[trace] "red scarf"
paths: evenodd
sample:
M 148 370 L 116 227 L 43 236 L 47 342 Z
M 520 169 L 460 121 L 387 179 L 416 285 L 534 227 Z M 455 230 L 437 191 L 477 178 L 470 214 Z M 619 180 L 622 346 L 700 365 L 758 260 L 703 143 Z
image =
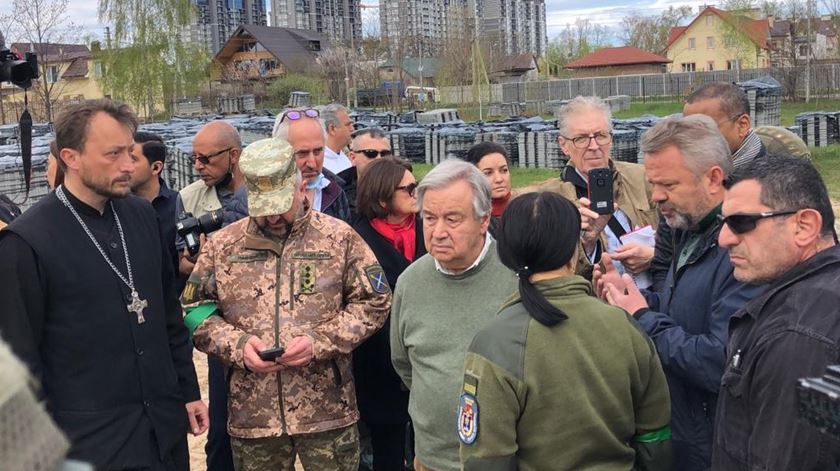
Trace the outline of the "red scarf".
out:
M 412 214 L 405 219 L 402 223 L 394 224 L 388 223 L 386 219 L 379 218 L 375 218 L 370 221 L 372 227 L 390 243 L 410 262 L 414 260 L 416 247 L 416 217 Z
M 494 217 L 501 217 L 509 202 L 513 193 L 509 193 L 505 197 L 493 199 L 491 200 L 492 208 L 491 215 Z

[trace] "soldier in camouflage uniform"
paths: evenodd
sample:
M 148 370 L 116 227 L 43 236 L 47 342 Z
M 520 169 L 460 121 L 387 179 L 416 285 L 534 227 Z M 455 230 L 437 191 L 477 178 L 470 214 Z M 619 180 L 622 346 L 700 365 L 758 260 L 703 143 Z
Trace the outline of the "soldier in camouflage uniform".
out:
M 246 179 L 250 217 L 225 227 L 206 242 L 182 297 L 187 313 L 185 321 L 192 331 L 196 348 L 229 364 L 229 432 L 232 438 L 235 466 L 238 471 L 292 469 L 297 455 L 307 470 L 357 470 L 359 461 L 358 414 L 352 374 L 351 352 L 385 323 L 391 304 L 390 290 L 377 260 L 362 239 L 346 223 L 310 209 L 288 143 L 277 138 L 255 142 L 244 150 L 239 164 Z M 262 361 L 257 352 L 283 346 L 286 352 L 271 361 Z

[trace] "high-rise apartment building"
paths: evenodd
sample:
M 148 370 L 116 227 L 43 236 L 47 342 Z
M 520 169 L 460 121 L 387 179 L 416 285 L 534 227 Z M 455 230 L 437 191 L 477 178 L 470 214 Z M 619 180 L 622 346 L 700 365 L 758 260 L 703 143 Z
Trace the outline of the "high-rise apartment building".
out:
M 392 50 L 402 41 L 402 49 L 411 51 L 416 54 L 416 44 L 422 42 L 424 48 L 431 52 L 454 41 L 470 40 L 475 35 L 483 41 L 489 41 L 493 48 L 507 55 L 531 53 L 541 56 L 546 52 L 546 17 L 544 0 L 379 0 L 381 35 L 389 40 Z
M 545 4 L 544 0 L 475 0 L 478 34 L 507 55 L 531 53 L 541 56 L 545 53 L 547 38 Z
M 272 0 L 272 26 L 294 28 L 316 31 L 333 41 L 350 43 L 351 39 L 358 43 L 362 37 L 362 27 L 360 0 Z
M 267 26 L 266 5 L 264 0 L 193 0 L 195 11 L 193 19 L 186 32 L 187 36 L 186 40 L 205 45 L 208 53 L 212 58 L 223 46 L 232 33 L 242 24 L 249 24 Z
M 410 54 L 419 54 L 418 48 L 422 47 L 424 53 L 435 54 L 449 42 L 470 40 L 474 33 L 475 6 L 472 0 L 379 0 L 380 26 L 381 37 L 387 38 L 392 51 L 399 49 Z

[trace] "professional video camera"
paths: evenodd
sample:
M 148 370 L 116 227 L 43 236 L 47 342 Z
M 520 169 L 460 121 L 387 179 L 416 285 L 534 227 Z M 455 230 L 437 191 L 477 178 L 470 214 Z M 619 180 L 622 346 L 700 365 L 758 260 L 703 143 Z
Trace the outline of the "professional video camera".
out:
M 829 365 L 823 378 L 803 378 L 798 380 L 797 388 L 800 417 L 817 428 L 823 433 L 840 439 L 840 365 Z
M 37 56 L 33 51 L 25 53 L 25 60 L 21 60 L 18 56 L 5 47 L 5 41 L 0 31 L 0 83 L 5 82 L 9 82 L 21 88 L 26 89 L 30 88 L 32 84 L 32 80 L 39 78 Z
M 179 235 L 184 238 L 188 252 L 192 256 L 196 255 L 200 248 L 200 234 L 209 234 L 221 228 L 223 221 L 223 210 L 220 209 L 201 216 L 197 218 L 188 212 L 181 213 L 176 228 Z

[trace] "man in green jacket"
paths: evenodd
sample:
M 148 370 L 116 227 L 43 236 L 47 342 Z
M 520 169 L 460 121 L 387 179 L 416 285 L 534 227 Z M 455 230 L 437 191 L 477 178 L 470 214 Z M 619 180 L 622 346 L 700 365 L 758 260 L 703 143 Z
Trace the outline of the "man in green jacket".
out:
M 424 239 L 428 253 L 409 266 L 399 278 L 393 300 L 390 333 L 392 359 L 395 369 L 410 390 L 409 411 L 414 426 L 416 451 L 415 470 L 460 471 L 458 436 L 454 427 L 462 377 L 461 373 L 466 351 L 474 334 L 493 318 L 504 300 L 516 290 L 516 277 L 499 261 L 494 240 L 487 234 L 491 205 L 489 184 L 484 176 L 475 166 L 459 160 L 447 160 L 436 167 L 423 179 L 416 190 L 423 220 Z

